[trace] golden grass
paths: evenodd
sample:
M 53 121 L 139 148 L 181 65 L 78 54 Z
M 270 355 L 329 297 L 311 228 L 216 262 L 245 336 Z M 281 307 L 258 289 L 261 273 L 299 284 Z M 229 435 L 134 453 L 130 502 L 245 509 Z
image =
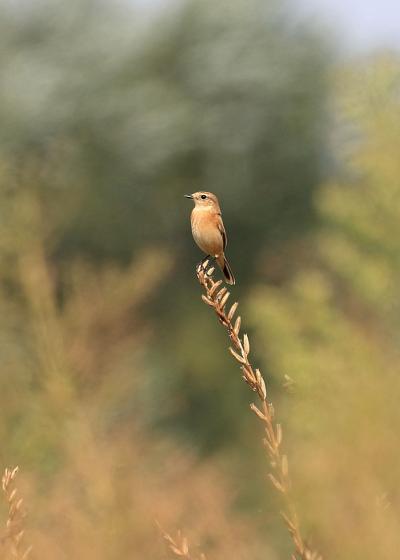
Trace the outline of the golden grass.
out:
M 1 542 L 6 551 L 6 558 L 9 556 L 17 560 L 26 560 L 33 547 L 25 545 L 23 537 L 25 532 L 23 524 L 26 512 L 23 506 L 23 498 L 19 497 L 18 489 L 17 489 L 15 481 L 19 470 L 18 466 L 12 469 L 6 468 L 2 477 L 2 486 L 3 494 L 7 502 L 8 512 L 5 532 L 2 538 Z
M 274 487 L 281 496 L 284 505 L 281 514 L 294 544 L 294 551 L 291 556 L 291 560 L 322 560 L 322 556 L 310 547 L 307 543 L 302 534 L 298 516 L 291 494 L 291 483 L 289 472 L 288 457 L 281 451 L 282 437 L 282 429 L 280 424 L 275 421 L 275 412 L 272 403 L 268 402 L 268 396 L 264 379 L 259 369 L 255 369 L 249 359 L 250 351 L 250 343 L 247 334 L 240 335 L 241 319 L 240 315 L 234 319 L 238 306 L 237 302 L 232 305 L 228 311 L 226 306 L 230 293 L 225 286 L 221 288 L 222 280 L 214 281 L 213 276 L 214 268 L 209 268 L 208 260 L 204 264 L 197 267 L 197 277 L 205 292 L 202 296 L 203 301 L 208 305 L 213 308 L 220 322 L 226 329 L 232 345 L 229 349 L 231 354 L 239 364 L 244 380 L 259 397 L 260 406 L 253 403 L 249 406 L 263 424 L 265 437 L 263 439 L 263 444 L 268 453 L 270 468 L 268 475 Z

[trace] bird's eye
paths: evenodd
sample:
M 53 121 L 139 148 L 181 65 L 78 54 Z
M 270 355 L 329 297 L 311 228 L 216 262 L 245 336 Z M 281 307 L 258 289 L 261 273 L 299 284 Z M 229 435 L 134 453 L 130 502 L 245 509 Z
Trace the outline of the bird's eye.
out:
M 201 199 L 203 199 L 203 200 L 207 198 L 207 197 L 204 193 L 202 196 L 201 194 Z

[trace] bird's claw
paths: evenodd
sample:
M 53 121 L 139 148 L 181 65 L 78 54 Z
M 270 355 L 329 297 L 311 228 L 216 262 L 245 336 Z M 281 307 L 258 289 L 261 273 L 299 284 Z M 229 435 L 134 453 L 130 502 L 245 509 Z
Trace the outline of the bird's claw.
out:
M 206 272 L 209 262 L 208 257 L 205 261 L 204 259 L 196 265 L 196 270 L 198 273 L 201 272 Z

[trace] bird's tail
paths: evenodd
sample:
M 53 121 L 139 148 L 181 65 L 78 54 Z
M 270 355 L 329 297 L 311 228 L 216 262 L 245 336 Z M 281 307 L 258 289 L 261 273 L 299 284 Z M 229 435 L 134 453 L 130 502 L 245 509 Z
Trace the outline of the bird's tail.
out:
M 224 254 L 218 256 L 216 260 L 224 275 L 225 279 L 228 284 L 234 285 L 235 283 L 235 278 L 232 271 L 230 266 Z

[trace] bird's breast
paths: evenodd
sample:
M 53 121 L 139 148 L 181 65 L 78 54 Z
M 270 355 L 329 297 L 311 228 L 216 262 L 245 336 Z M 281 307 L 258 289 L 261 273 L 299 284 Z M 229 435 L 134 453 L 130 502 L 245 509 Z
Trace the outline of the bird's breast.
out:
M 191 221 L 192 233 L 195 241 L 201 250 L 207 254 L 214 256 L 221 254 L 223 251 L 223 241 L 221 233 L 218 227 L 218 214 L 205 210 L 199 210 L 195 208 L 192 212 Z

